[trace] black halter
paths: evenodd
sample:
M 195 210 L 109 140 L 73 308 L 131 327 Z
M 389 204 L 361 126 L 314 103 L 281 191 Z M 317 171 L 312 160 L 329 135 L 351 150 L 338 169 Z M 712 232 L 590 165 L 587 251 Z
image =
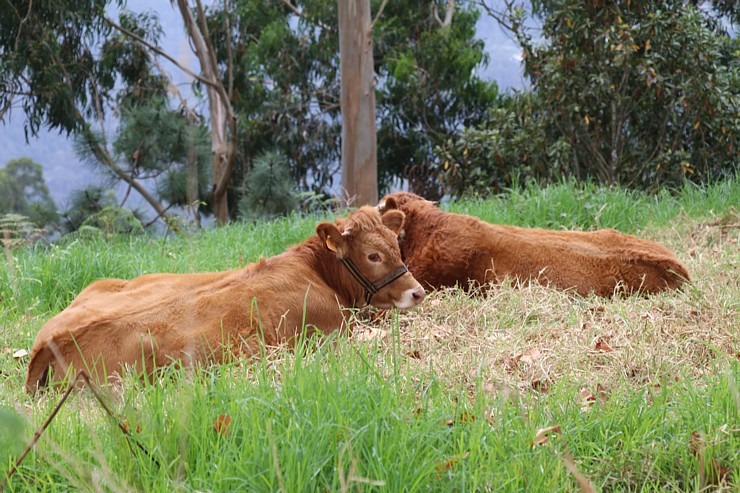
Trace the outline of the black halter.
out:
M 369 305 L 372 297 L 374 295 L 381 289 L 395 281 L 407 272 L 409 271 L 405 264 L 396 268 L 383 278 L 375 282 L 371 282 L 363 276 L 351 260 L 344 256 L 341 261 L 353 276 L 365 290 L 365 299 L 366 305 Z

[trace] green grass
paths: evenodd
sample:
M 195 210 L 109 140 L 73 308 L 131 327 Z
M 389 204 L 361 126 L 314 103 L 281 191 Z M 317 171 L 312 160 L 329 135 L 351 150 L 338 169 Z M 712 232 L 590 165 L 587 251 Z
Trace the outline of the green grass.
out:
M 628 491 L 639 484 L 641 491 L 691 491 L 699 489 L 698 462 L 689 445 L 692 431 L 701 431 L 706 441 L 705 456 L 729 465 L 740 460 L 740 436 L 727 425 L 740 422 L 740 415 L 730 387 L 740 376 L 737 364 L 732 373 L 718 372 L 701 386 L 677 384 L 636 394 L 627 389 L 583 412 L 568 385 L 539 396 L 492 395 L 471 401 L 464 393 L 449 393 L 432 380 L 411 385 L 397 382 L 418 375 L 401 361 L 396 372 L 377 362 L 372 346 L 356 347 L 344 340 L 297 358 L 287 357 L 275 363 L 275 368 L 214 368 L 145 386 L 129 381 L 123 394 L 114 397 L 134 434 L 159 462 L 159 466 L 142 454 L 131 454 L 115 424 L 103 417 L 88 395 L 78 396 L 55 420 L 37 450 L 14 477 L 9 491 L 60 491 L 66 488 L 96 489 L 95 485 L 109 483 L 110 490 L 165 491 L 341 491 L 343 483 L 357 483 L 362 489 L 456 491 L 570 491 L 576 484 L 561 459 L 566 452 L 576 458 L 579 468 L 602 490 Z M 537 429 L 557 424 L 563 429 L 542 446 L 533 446 Z M 213 428 L 220 415 L 230 416 L 230 426 L 221 433 Z M 46 416 L 54 399 L 48 398 L 38 412 Z
M 613 227 L 657 240 L 672 248 L 691 270 L 695 285 L 681 292 L 613 300 L 574 297 L 542 287 L 499 286 L 484 297 L 470 297 L 455 289 L 431 294 L 419 309 L 374 320 L 359 317 L 354 335 L 307 341 L 297 351 L 271 350 L 262 359 L 188 371 L 169 370 L 155 382 L 141 382 L 129 375 L 121 386 L 104 389 L 105 399 L 157 462 L 138 452 L 132 453 L 116 423 L 105 415 L 89 391 L 74 393 L 7 486 L 7 491 L 445 491 L 578 491 L 579 486 L 566 464 L 567 456 L 598 491 L 740 491 L 740 363 L 738 218 L 740 188 L 733 180 L 703 189 L 688 186 L 674 195 L 649 196 L 621 190 L 560 185 L 540 191 L 532 188 L 487 201 L 471 200 L 445 206 L 495 222 L 553 228 Z M 58 245 L 15 250 L 13 276 L 6 266 L 0 269 L 0 473 L 3 477 L 61 396 L 53 391 L 33 399 L 22 391 L 26 361 L 11 358 L 16 349 L 30 349 L 35 334 L 50 317 L 65 307 L 84 286 L 100 277 L 131 277 L 148 272 L 190 272 L 233 268 L 276 253 L 311 234 L 319 218 L 290 218 L 263 224 L 239 224 L 186 236 L 164 238 L 71 237 Z M 538 430 L 557 425 L 561 429 L 538 446 Z M 610 351 L 596 350 L 599 339 L 609 342 Z M 216 425 L 227 415 L 229 426 Z
M 470 199 L 451 204 L 447 209 L 455 212 L 473 215 L 494 223 L 554 229 L 580 229 L 613 228 L 630 234 L 647 226 L 658 227 L 669 226 L 676 218 L 684 216 L 695 218 L 740 209 L 740 183 L 736 180 L 730 180 L 707 187 L 685 184 L 682 189 L 672 194 L 666 191 L 651 195 L 640 192 L 617 188 L 605 188 L 590 184 L 575 185 L 569 181 L 542 189 L 532 186 L 514 190 L 493 199 Z

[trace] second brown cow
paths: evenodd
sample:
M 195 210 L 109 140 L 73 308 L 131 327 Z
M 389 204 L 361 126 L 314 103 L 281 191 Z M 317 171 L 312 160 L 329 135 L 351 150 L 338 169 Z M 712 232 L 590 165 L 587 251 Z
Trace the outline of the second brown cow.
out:
M 471 216 L 442 211 L 432 202 L 412 193 L 400 192 L 383 197 L 378 207 L 381 212 L 398 208 L 406 214 L 407 223 L 399 238 L 402 256 L 415 278 L 426 287 L 439 288 L 459 285 L 463 289 L 509 278 L 519 282 L 537 281 L 543 284 L 584 295 L 610 296 L 614 294 L 653 293 L 676 288 L 689 281 L 689 273 L 670 250 L 657 243 L 609 229 L 588 232 L 547 230 L 490 224 Z

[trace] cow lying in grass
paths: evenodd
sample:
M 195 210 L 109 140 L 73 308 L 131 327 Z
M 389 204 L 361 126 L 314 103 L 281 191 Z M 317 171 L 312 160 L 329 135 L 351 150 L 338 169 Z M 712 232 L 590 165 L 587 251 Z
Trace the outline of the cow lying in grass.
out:
M 410 309 L 421 302 L 425 295 L 424 289 L 408 272 L 400 256 L 397 235 L 403 226 L 404 214 L 399 211 L 387 211 L 382 217 L 375 208 L 365 207 L 334 223 L 325 222 L 317 225 L 317 235 L 277 256 L 231 271 L 215 273 L 181 274 L 149 274 L 131 280 L 109 279 L 96 281 L 82 291 L 72 303 L 42 328 L 33 345 L 26 381 L 26 390 L 31 393 L 51 382 L 65 377 L 72 367 L 76 370 L 85 369 L 94 381 L 103 382 L 127 366 L 137 373 L 150 373 L 156 368 L 176 362 L 186 365 L 205 362 L 219 362 L 230 357 L 258 353 L 260 344 L 275 345 L 292 341 L 302 330 L 330 332 L 343 327 L 347 321 L 347 307 L 359 307 L 369 304 L 382 308 Z
M 406 214 L 406 224 L 399 238 L 402 256 L 412 274 L 422 285 L 437 289 L 458 285 L 464 289 L 508 278 L 520 283 L 535 280 L 543 284 L 585 295 L 610 296 L 614 294 L 654 293 L 668 289 L 676 289 L 689 280 L 688 272 L 671 251 L 657 243 L 609 229 L 588 232 L 543 230 L 490 224 L 474 217 L 442 211 L 432 202 L 412 193 L 400 192 L 385 196 L 377 206 L 381 212 L 399 209 Z

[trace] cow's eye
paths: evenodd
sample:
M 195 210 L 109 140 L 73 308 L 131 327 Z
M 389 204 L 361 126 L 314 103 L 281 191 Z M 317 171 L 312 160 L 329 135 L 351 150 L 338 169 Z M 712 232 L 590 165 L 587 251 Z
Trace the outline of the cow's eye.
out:
M 371 253 L 373 254 L 368 255 L 368 259 L 370 262 L 377 263 L 381 261 L 381 259 L 380 255 L 376 253 Z

